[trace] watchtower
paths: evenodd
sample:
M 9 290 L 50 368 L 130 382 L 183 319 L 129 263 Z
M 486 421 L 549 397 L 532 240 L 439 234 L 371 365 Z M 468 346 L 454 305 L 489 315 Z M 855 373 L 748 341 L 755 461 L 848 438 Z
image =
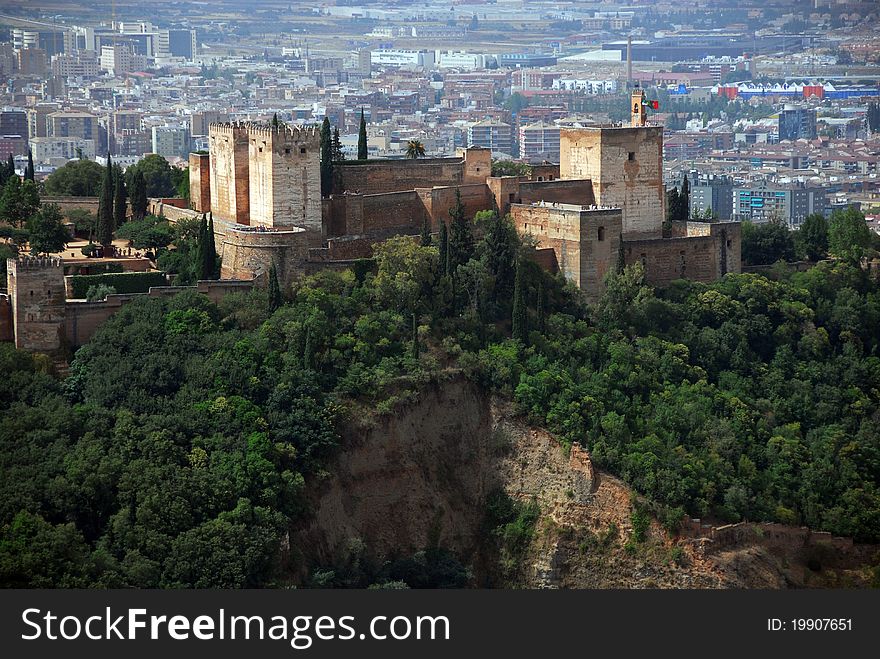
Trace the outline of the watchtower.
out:
M 259 125 L 251 124 L 248 131 L 250 207 L 251 225 L 270 227 L 300 227 L 320 233 L 322 226 L 320 163 L 320 133 L 318 127 L 295 127 L 284 124 L 274 125 Z
M 12 299 L 12 307 L 15 344 L 17 348 L 34 352 L 53 353 L 64 346 L 65 328 L 65 295 L 64 274 L 61 260 L 57 258 L 41 258 L 22 257 L 7 260 L 7 286 Z
M 209 127 L 210 210 L 217 219 L 246 225 L 250 223 L 249 198 L 248 128 L 246 124 L 238 123 L 212 123 Z

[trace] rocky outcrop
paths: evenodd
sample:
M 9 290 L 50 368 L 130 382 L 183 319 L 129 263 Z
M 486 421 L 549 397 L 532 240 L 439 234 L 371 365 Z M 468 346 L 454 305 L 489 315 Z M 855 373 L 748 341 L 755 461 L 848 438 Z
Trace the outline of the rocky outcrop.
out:
M 312 516 L 291 531 L 293 582 L 302 582 L 311 568 L 335 564 L 354 542 L 377 564 L 393 556 L 406 556 L 435 543 L 454 552 L 473 569 L 475 584 L 539 588 L 691 588 L 865 585 L 872 575 L 867 567 L 875 553 L 862 548 L 849 563 L 816 563 L 815 554 L 776 540 L 801 535 L 785 526 L 770 534 L 730 528 L 719 530 L 714 549 L 706 551 L 712 540 L 692 531 L 673 539 L 654 521 L 644 542 L 632 542 L 632 493 L 621 480 L 596 470 L 586 449 L 576 443 L 567 450 L 548 432 L 528 426 L 514 414 L 510 404 L 497 400 L 464 379 L 457 378 L 425 387 L 417 401 L 400 406 L 391 415 L 365 415 L 345 429 L 343 446 L 324 479 L 310 485 Z M 513 574 L 496 570 L 484 525 L 487 496 L 501 487 L 514 499 L 538 502 L 541 512 L 530 547 Z

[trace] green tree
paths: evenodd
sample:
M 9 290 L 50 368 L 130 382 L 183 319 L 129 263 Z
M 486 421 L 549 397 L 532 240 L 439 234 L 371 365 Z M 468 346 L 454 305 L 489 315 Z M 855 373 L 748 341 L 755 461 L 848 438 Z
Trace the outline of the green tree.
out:
M 445 276 L 449 274 L 448 267 L 448 252 L 449 248 L 448 239 L 448 230 L 445 222 L 441 221 L 439 229 L 439 268 L 442 276 Z
M 113 209 L 114 221 L 115 226 L 119 227 L 123 225 L 127 218 L 127 192 L 124 177 L 121 173 L 118 173 L 115 178 L 114 201 Z
M 786 225 L 780 222 L 765 222 L 757 224 L 745 220 L 742 224 L 742 260 L 748 265 L 768 265 L 780 260 L 789 261 L 794 260 L 795 256 L 794 241 L 790 231 Z
M 795 241 L 798 248 L 798 252 L 811 261 L 818 261 L 827 255 L 829 241 L 828 232 L 828 220 L 821 214 L 815 213 L 807 216 L 796 234 Z
M 340 134 L 338 126 L 333 128 L 333 134 L 331 150 L 331 154 L 333 162 L 345 161 L 345 156 L 341 141 Z
M 458 266 L 467 262 L 473 256 L 474 240 L 470 224 L 465 217 L 465 208 L 461 198 L 460 191 L 456 188 L 454 205 L 449 210 L 451 224 L 448 243 L 447 256 L 453 266 L 448 274 L 453 274 Z
M 268 306 L 270 313 L 274 313 L 277 309 L 281 307 L 283 303 L 283 299 L 278 279 L 276 266 L 272 264 L 269 271 L 268 292 Z
M 363 106 L 361 110 L 358 143 L 358 160 L 367 160 L 368 156 L 367 133 L 364 111 Z
M 171 166 L 163 156 L 156 154 L 150 154 L 126 170 L 126 182 L 134 197 L 134 187 L 133 183 L 135 176 L 139 173 L 143 175 L 146 197 L 162 198 L 175 196 L 176 192 L 173 172 Z
M 837 210 L 832 213 L 829 224 L 828 233 L 829 249 L 834 255 L 854 264 L 858 264 L 871 244 L 872 240 L 871 232 L 866 223 L 864 215 L 861 211 L 851 205 L 845 210 Z
M 28 158 L 24 176 L 25 179 L 34 182 L 35 180 L 35 170 L 34 166 L 32 150 L 28 148 Z
M 426 216 L 423 220 L 421 233 L 420 238 L 420 242 L 421 246 L 426 247 L 431 246 L 432 242 L 431 227 L 429 218 Z
M 407 142 L 406 155 L 406 159 L 416 159 L 425 156 L 425 148 L 423 143 L 416 139 L 412 139 Z
M 34 182 L 29 180 L 22 181 L 18 176 L 14 175 L 7 180 L 0 201 L 0 219 L 15 227 L 24 227 L 25 223 L 36 213 L 40 206 L 39 194 Z
M 321 185 L 322 195 L 326 197 L 332 192 L 333 180 L 332 137 L 330 122 L 329 118 L 325 116 L 322 125 L 320 136 L 320 165 Z
M 115 227 L 114 222 L 114 183 L 113 170 L 110 155 L 108 152 L 103 184 L 99 198 L 99 202 L 96 225 L 96 239 L 102 246 L 107 247 L 112 244 Z
M 94 197 L 99 194 L 104 174 L 103 169 L 97 162 L 83 159 L 70 161 L 50 174 L 44 182 L 45 194 L 52 196 L 81 196 Z
M 525 300 L 525 284 L 521 258 L 518 258 L 516 264 L 512 313 L 512 338 L 525 344 L 528 336 L 528 329 L 527 312 Z
M 418 361 L 420 354 L 420 347 L 419 342 L 417 318 L 414 312 L 411 317 L 411 323 L 412 327 L 411 332 L 411 339 L 410 356 L 413 360 Z
M 681 189 L 679 193 L 677 221 L 687 221 L 690 216 L 690 185 L 688 177 L 686 173 L 683 178 Z
M 138 170 L 128 177 L 128 188 L 130 196 L 132 211 L 132 218 L 136 220 L 143 220 L 146 215 L 148 204 L 148 199 L 146 189 L 146 184 L 143 172 Z
M 198 274 L 199 279 L 207 280 L 216 278 L 216 267 L 217 257 L 215 245 L 212 219 L 210 223 L 204 216 L 200 223 L 199 233 L 196 253 Z
M 33 255 L 57 253 L 63 251 L 70 238 L 68 231 L 64 225 L 62 215 L 58 206 L 53 204 L 48 204 L 41 207 L 39 211 L 30 218 L 27 223 L 27 228 L 31 253 Z
M 516 275 L 517 250 L 519 246 L 519 240 L 512 222 L 509 216 L 499 218 L 495 212 L 485 213 L 488 223 L 488 228 L 479 251 L 485 261 L 486 268 L 494 280 L 489 296 L 493 301 L 498 302 L 509 300 L 514 288 L 514 282 Z M 479 214 L 482 220 L 484 214 Z
M 166 219 L 153 216 L 147 216 L 139 220 L 133 219 L 122 226 L 116 232 L 117 238 L 130 241 L 136 249 L 147 249 L 157 251 L 169 246 L 175 238 L 174 232 Z

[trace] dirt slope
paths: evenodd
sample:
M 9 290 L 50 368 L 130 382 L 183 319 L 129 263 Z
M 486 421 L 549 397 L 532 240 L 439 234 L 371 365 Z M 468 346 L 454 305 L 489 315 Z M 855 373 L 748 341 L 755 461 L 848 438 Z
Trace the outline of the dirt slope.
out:
M 857 546 L 842 553 L 816 545 L 808 531 L 772 526 L 770 534 L 751 527 L 705 539 L 700 531 L 672 539 L 653 521 L 645 542 L 631 543 L 631 492 L 622 481 L 594 469 L 587 452 L 576 445 L 568 452 L 547 432 L 527 426 L 513 414 L 509 405 L 492 398 L 472 383 L 456 378 L 425 388 L 419 401 L 380 418 L 366 415 L 346 428 L 344 445 L 325 479 L 311 485 L 312 517 L 291 531 L 293 581 L 302 582 L 312 566 L 333 564 L 353 540 L 363 545 L 373 561 L 415 552 L 435 542 L 455 552 L 475 573 L 475 583 L 537 588 L 685 588 L 843 586 L 867 585 L 872 575 L 867 565 L 877 563 L 877 548 Z M 501 575 L 488 549 L 483 526 L 487 495 L 500 486 L 513 498 L 538 501 L 541 511 L 532 543 L 514 573 Z

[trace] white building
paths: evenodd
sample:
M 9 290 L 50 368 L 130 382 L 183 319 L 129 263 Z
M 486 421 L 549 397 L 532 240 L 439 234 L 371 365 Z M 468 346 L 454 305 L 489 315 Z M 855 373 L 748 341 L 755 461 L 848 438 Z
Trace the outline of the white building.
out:
M 152 136 L 152 152 L 167 158 L 179 157 L 180 158 L 187 158 L 190 150 L 190 135 L 188 127 L 176 126 L 153 126 L 151 134 Z
M 489 63 L 495 60 L 493 56 L 475 53 L 448 51 L 437 51 L 436 56 L 436 64 L 438 68 L 452 68 L 469 70 L 486 68 Z
M 102 46 L 101 51 L 101 68 L 107 71 L 112 75 L 117 75 L 130 72 L 142 71 L 147 68 L 147 57 L 133 53 L 129 46 Z
M 76 158 L 94 159 L 96 155 L 94 140 L 75 137 L 34 137 L 29 140 L 30 147 L 35 163 L 55 163 L 59 161 L 65 161 Z
M 618 88 L 618 80 L 595 80 L 571 78 L 560 78 L 553 81 L 552 88 L 573 91 L 583 91 L 588 94 L 612 94 L 617 92 Z
M 371 52 L 371 61 L 372 65 L 381 66 L 417 66 L 425 68 L 433 68 L 435 63 L 435 52 L 426 50 L 411 50 L 389 49 L 387 50 L 376 50 Z

